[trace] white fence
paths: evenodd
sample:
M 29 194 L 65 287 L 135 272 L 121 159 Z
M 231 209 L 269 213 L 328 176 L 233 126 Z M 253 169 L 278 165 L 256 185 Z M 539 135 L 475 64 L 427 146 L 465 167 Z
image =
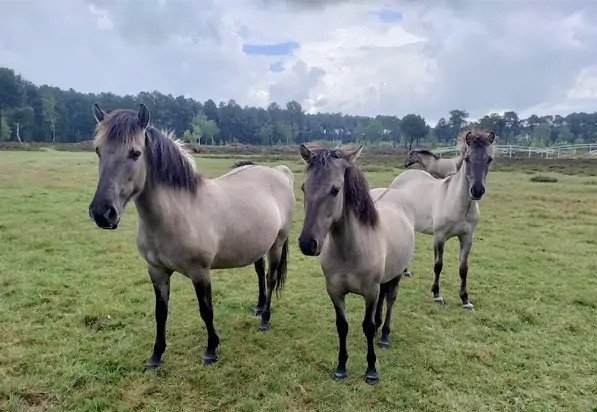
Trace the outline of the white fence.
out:
M 576 144 L 545 147 L 534 147 L 514 145 L 496 145 L 497 153 L 502 156 L 509 157 L 513 156 L 518 157 L 525 156 L 530 158 L 534 154 L 547 158 L 554 157 L 561 157 L 582 154 L 597 155 L 597 143 L 590 144 Z M 457 155 L 458 149 L 457 145 L 452 147 L 440 147 L 432 151 L 439 156 L 449 154 Z

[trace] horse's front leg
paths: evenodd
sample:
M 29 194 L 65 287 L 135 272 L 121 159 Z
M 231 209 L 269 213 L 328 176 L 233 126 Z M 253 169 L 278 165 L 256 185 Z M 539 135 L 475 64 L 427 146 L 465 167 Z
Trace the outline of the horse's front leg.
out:
M 460 246 L 459 262 L 460 288 L 460 295 L 462 302 L 462 308 L 472 311 L 474 310 L 473 304 L 469 302 L 468 295 L 467 286 L 468 264 L 468 259 L 469 253 L 472 247 L 473 241 L 473 233 L 467 233 L 467 234 L 459 236 Z
M 378 383 L 378 374 L 376 368 L 376 358 L 374 340 L 376 330 L 375 319 L 375 313 L 380 290 L 380 285 L 374 282 L 364 294 L 365 300 L 365 315 L 362 324 L 362 328 L 367 340 L 367 358 L 368 366 L 366 371 L 365 382 L 372 385 Z
M 203 365 L 209 365 L 215 363 L 218 359 L 216 350 L 219 345 L 219 337 L 214 325 L 213 318 L 213 310 L 212 299 L 211 282 L 208 268 L 201 268 L 195 270 L 189 274 L 195 290 L 199 306 L 200 314 L 205 324 L 208 335 L 208 340 L 207 347 L 203 355 Z
M 386 310 L 386 314 L 384 324 L 382 328 L 382 333 L 378 345 L 380 348 L 385 349 L 389 347 L 389 338 L 392 312 L 395 301 L 397 296 L 401 274 L 385 284 L 387 304 Z
M 336 324 L 339 342 L 338 363 L 333 375 L 334 380 L 340 380 L 346 378 L 347 374 L 346 364 L 348 358 L 347 347 L 348 321 L 346 316 L 345 301 L 345 292 L 337 290 L 328 283 L 326 288 L 334 306 L 336 317 Z
M 168 309 L 170 289 L 170 278 L 173 272 L 162 268 L 147 264 L 147 268 L 148 274 L 152 282 L 154 289 L 156 301 L 155 308 L 156 332 L 155 342 L 153 352 L 144 369 L 144 372 L 149 372 L 158 367 L 161 362 L 162 356 L 166 348 L 166 326 L 168 313 Z
M 433 294 L 433 300 L 437 303 L 441 305 L 445 305 L 445 302 L 443 298 L 440 293 L 439 279 L 443 268 L 443 258 L 445 242 L 445 239 L 436 237 L 434 239 L 434 278 L 431 290 Z
M 266 294 L 266 280 L 265 267 L 265 258 L 262 257 L 254 263 L 254 267 L 257 274 L 258 280 L 258 298 L 257 303 L 253 311 L 254 316 L 261 316 L 265 308 Z

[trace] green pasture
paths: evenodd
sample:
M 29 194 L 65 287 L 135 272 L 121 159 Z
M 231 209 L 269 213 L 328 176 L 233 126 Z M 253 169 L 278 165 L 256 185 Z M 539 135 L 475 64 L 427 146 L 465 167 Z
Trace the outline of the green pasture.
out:
M 221 339 L 219 363 L 205 368 L 200 361 L 207 338 L 190 281 L 179 274 L 173 277 L 168 327 L 168 345 L 161 368 L 147 377 L 140 373 L 154 343 L 154 293 L 135 245 L 136 213 L 131 203 L 117 231 L 100 231 L 86 214 L 97 180 L 97 159 L 92 152 L 42 151 L 0 151 L 0 411 L 10 411 L 517 411 L 597 411 L 597 177 L 582 167 L 553 168 L 540 160 L 496 164 L 488 176 L 486 197 L 480 202 L 481 216 L 469 262 L 469 293 L 476 312 L 460 309 L 456 238 L 447 242 L 441 287 L 447 307 L 436 307 L 429 291 L 432 279 L 432 237 L 418 234 L 411 278 L 402 279 L 394 312 L 390 350 L 378 350 L 379 385 L 364 384 L 366 341 L 361 329 L 364 303 L 360 296 L 349 295 L 348 379 L 336 383 L 330 378 L 337 360 L 337 339 L 333 306 L 325 291 L 324 282 L 317 258 L 302 256 L 296 244 L 304 212 L 301 195 L 302 167 L 298 155 L 288 154 L 282 159 L 262 156 L 254 160 L 270 164 L 285 163 L 295 172 L 296 216 L 291 238 L 289 269 L 285 290 L 272 304 L 271 331 L 258 333 L 259 319 L 251 316 L 257 297 L 257 279 L 252 267 L 212 272 L 215 320 Z M 387 186 L 401 170 L 401 159 L 365 157 L 363 162 L 371 187 Z M 210 178 L 228 171 L 236 159 L 223 157 L 197 158 L 198 170 Z

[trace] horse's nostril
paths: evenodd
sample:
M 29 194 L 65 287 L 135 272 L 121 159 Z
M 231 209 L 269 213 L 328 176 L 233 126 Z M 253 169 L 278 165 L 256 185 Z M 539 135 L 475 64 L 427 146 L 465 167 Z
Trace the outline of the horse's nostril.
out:
M 314 252 L 317 252 L 318 250 L 318 243 L 316 239 L 312 239 L 310 243 L 311 250 Z
M 115 207 L 111 206 L 108 210 L 107 213 L 107 217 L 110 222 L 111 222 L 115 221 L 118 217 L 118 213 Z

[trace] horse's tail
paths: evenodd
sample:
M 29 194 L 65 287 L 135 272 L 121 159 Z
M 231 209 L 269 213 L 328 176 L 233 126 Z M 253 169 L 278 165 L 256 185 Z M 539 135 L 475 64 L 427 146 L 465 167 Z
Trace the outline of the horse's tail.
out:
M 277 295 L 280 290 L 281 291 L 284 285 L 286 280 L 288 257 L 289 242 L 289 238 L 287 238 L 283 245 L 282 250 L 280 261 L 276 269 L 276 277 L 274 287 Z

